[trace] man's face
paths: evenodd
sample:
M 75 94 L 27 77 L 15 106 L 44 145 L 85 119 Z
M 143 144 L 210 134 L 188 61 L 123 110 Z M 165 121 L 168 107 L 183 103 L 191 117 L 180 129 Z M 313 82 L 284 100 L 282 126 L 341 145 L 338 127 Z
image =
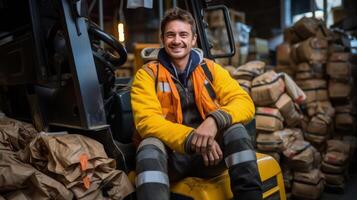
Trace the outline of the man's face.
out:
M 170 57 L 170 58 L 175 60 L 180 59 L 188 58 L 190 52 L 192 47 L 196 44 L 196 35 L 193 35 L 191 28 L 191 26 L 189 23 L 178 20 L 174 20 L 167 23 L 162 37 L 162 42 L 166 51 Z

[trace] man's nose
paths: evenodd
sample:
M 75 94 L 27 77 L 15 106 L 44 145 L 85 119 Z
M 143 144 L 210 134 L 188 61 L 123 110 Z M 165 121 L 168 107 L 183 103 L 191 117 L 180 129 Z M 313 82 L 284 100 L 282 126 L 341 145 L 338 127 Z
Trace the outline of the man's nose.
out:
M 179 35 L 175 35 L 175 37 L 173 39 L 173 43 L 180 43 L 181 40 Z

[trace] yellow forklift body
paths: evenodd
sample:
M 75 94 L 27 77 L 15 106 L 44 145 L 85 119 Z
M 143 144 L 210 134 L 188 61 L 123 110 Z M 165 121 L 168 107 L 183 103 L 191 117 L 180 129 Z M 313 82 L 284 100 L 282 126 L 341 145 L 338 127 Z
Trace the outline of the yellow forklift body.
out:
M 203 200 L 225 200 L 232 199 L 233 195 L 230 188 L 230 181 L 228 173 L 228 169 L 225 172 L 218 176 L 210 179 L 205 179 L 193 177 L 188 177 L 184 179 L 177 183 L 171 184 L 171 192 L 178 195 L 183 196 L 188 198 L 186 199 Z M 270 156 L 260 153 L 256 153 L 257 157 L 258 167 L 263 185 L 263 198 L 266 200 L 275 199 L 286 200 L 286 197 L 282 173 L 280 167 L 278 163 L 275 159 Z M 135 180 L 135 173 L 132 172 L 128 175 L 134 184 Z

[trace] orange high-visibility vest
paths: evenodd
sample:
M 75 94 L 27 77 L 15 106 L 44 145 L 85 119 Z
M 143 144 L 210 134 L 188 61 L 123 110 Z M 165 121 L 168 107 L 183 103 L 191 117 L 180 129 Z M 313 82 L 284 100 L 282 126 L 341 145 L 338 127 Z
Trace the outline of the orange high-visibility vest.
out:
M 182 124 L 183 120 L 183 116 L 181 107 L 180 96 L 173 79 L 171 74 L 163 65 L 156 61 L 153 61 L 144 66 L 145 71 L 151 70 L 151 74 L 156 82 L 156 88 L 158 99 L 161 104 L 163 116 L 168 120 L 173 122 Z M 195 102 L 199 112 L 202 118 L 205 119 L 208 114 L 209 113 L 218 109 L 219 105 L 216 100 L 217 99 L 212 98 L 213 87 L 211 80 L 207 76 L 205 70 L 201 63 L 192 73 L 190 78 L 193 84 L 194 90 Z M 212 61 L 205 59 L 204 61 L 210 72 L 212 72 L 214 63 Z M 207 87 L 208 88 L 212 88 L 212 91 L 208 91 Z

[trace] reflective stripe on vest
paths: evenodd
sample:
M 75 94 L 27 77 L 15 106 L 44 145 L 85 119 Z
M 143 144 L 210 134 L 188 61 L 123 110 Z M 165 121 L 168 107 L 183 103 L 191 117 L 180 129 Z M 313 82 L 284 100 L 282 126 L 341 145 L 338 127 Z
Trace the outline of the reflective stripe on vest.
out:
M 254 151 L 252 150 L 245 150 L 243 151 L 237 152 L 232 154 L 225 158 L 225 161 L 226 165 L 228 168 L 235 165 L 246 162 L 251 161 L 255 161 L 256 159 L 256 155 Z
M 169 179 L 167 174 L 163 172 L 159 171 L 144 171 L 137 175 L 135 182 L 136 182 L 136 187 L 138 187 L 143 184 L 148 183 L 158 183 L 166 185 L 169 187 Z
M 158 82 L 157 89 L 157 91 L 164 92 L 171 92 L 171 90 L 170 86 L 168 82 Z

